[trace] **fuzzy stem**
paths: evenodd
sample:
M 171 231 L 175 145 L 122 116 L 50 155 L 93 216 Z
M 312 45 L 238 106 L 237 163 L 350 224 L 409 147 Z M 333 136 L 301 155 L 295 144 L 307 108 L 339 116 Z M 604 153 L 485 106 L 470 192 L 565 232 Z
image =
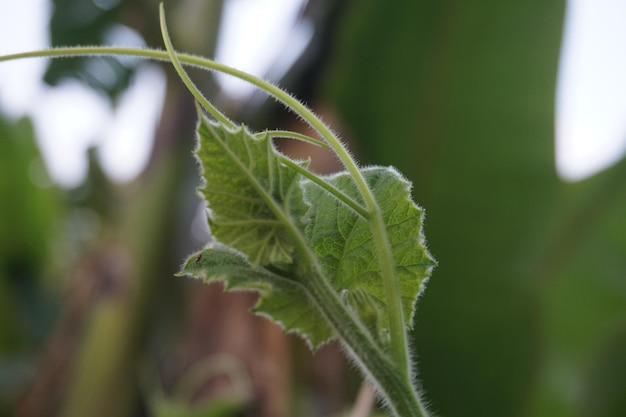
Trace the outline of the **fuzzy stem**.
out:
M 161 34 L 170 60 L 180 78 L 187 88 L 189 92 L 193 95 L 197 102 L 211 114 L 216 120 L 225 125 L 233 129 L 236 125 L 218 109 L 213 105 L 209 101 L 195 85 L 182 66 L 173 47 L 167 27 L 166 22 L 163 3 L 161 3 L 159 7 Z
M 364 218 L 369 219 L 369 212 L 358 203 L 341 191 L 329 183 L 305 168 L 286 157 L 279 157 L 281 162 L 302 175 L 324 189 L 351 208 L 358 214 Z
M 317 146 L 321 147 L 325 149 L 330 149 L 327 143 L 300 133 L 284 130 L 268 130 L 263 132 L 260 132 L 256 135 L 262 135 L 266 134 L 273 138 L 284 138 L 295 139 Z

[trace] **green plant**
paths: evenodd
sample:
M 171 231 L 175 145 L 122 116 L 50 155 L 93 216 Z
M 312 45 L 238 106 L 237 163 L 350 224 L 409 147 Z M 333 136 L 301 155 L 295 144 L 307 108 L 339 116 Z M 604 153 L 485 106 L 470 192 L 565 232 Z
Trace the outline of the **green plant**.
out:
M 184 83 L 197 100 L 199 117 L 197 158 L 201 163 L 204 182 L 200 190 L 209 205 L 208 217 L 213 238 L 209 245 L 186 261 L 181 272 L 208 281 L 224 281 L 228 289 L 254 290 L 262 294 L 254 310 L 304 338 L 313 350 L 333 339 L 339 339 L 350 357 L 375 388 L 395 416 L 427 416 L 414 373 L 406 332 L 414 318 L 416 301 L 435 263 L 425 247 L 422 229 L 423 212 L 411 199 L 409 182 L 392 167 L 359 167 L 337 136 L 303 104 L 277 87 L 258 78 L 207 59 L 175 52 L 169 38 L 161 5 L 161 25 L 166 51 L 108 47 L 85 47 L 63 48 L 0 57 L 0 61 L 20 58 L 91 55 L 130 55 L 172 62 Z M 284 131 L 251 132 L 244 126 L 238 126 L 212 105 L 193 84 L 183 68 L 183 64 L 226 73 L 254 84 L 298 115 L 318 133 L 319 139 Z M 331 176 L 319 176 L 309 170 L 307 162 L 291 160 L 277 151 L 271 142 L 274 137 L 288 137 L 331 149 L 344 166 L 345 171 Z

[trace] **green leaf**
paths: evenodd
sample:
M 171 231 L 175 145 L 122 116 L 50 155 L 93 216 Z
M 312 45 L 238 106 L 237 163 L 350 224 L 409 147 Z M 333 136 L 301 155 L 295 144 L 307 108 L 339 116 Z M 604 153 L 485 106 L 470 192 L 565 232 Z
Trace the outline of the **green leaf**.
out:
M 205 183 L 200 189 L 209 206 L 209 223 L 212 233 L 219 241 L 244 253 L 254 265 L 268 265 L 274 263 L 291 264 L 294 248 L 285 230 L 285 219 L 278 218 L 276 209 L 287 215 L 294 215 L 289 221 L 298 225 L 306 209 L 303 203 L 302 194 L 299 184 L 300 175 L 279 163 L 277 154 L 268 135 L 253 135 L 243 127 L 232 129 L 227 126 L 210 121 L 205 117 L 201 117 L 199 128 L 200 146 L 196 152 L 202 166 Z
M 383 314 L 385 305 L 384 288 L 368 221 L 317 185 L 310 182 L 305 182 L 305 197 L 311 206 L 306 219 L 306 234 L 334 288 L 340 291 L 349 293 L 356 290 L 364 290 L 375 299 L 367 303 L 366 314 L 370 315 L 375 305 L 381 312 L 378 333 L 386 331 L 388 325 L 387 314 Z M 399 281 L 404 314 L 406 323 L 412 323 L 417 298 L 425 279 L 429 276 L 435 262 L 426 249 L 422 232 L 423 212 L 410 198 L 411 184 L 393 168 L 371 167 L 362 171 L 380 206 L 387 229 L 394 256 Z M 328 182 L 355 200 L 359 200 L 359 194 L 350 176 L 345 172 L 327 178 Z
M 300 334 L 313 350 L 329 340 L 334 336 L 332 330 L 308 297 L 305 288 L 300 285 L 296 277 L 284 276 L 264 268 L 252 265 L 244 255 L 214 240 L 207 247 L 188 258 L 179 275 L 187 274 L 202 279 L 206 282 L 223 281 L 227 290 L 254 290 L 260 292 L 261 296 L 253 311 L 258 314 L 266 316 L 280 325 L 285 331 Z
M 344 299 L 344 306 L 356 314 L 377 343 L 384 348 L 388 337 L 388 317 L 386 313 L 384 286 L 368 220 L 322 186 L 301 176 L 298 171 L 281 163 L 282 156 L 276 151 L 267 135 L 253 135 L 244 128 L 234 128 L 202 118 L 198 130 L 200 143 L 196 153 L 201 163 L 205 182 L 200 190 L 209 204 L 209 222 L 215 241 L 202 251 L 189 258 L 182 272 L 210 281 L 224 280 L 228 289 L 245 289 L 259 291 L 262 295 L 254 311 L 281 324 L 285 330 L 300 333 L 314 349 L 333 337 L 332 327 L 324 316 L 308 280 L 324 279 L 336 294 Z M 423 212 L 410 199 L 410 183 L 392 168 L 372 167 L 362 171 L 378 202 L 387 228 L 399 279 L 403 312 L 407 323 L 411 322 L 419 292 L 434 263 L 424 245 L 422 231 Z M 358 202 L 360 195 L 350 175 L 346 172 L 322 178 L 322 182 L 331 185 L 351 199 Z M 294 230 L 306 239 L 304 249 L 314 256 L 315 265 L 307 265 L 302 254 L 298 257 L 292 234 Z M 317 265 L 322 277 L 313 277 Z

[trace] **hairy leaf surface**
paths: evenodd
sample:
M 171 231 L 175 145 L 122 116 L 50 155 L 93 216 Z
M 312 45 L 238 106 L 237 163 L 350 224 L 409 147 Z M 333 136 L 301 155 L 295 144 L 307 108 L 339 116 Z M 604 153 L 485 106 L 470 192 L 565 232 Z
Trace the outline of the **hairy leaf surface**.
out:
M 244 255 L 218 242 L 212 242 L 204 249 L 189 257 L 182 269 L 181 275 L 187 274 L 202 279 L 206 282 L 223 281 L 227 290 L 255 290 L 262 294 L 253 310 L 255 313 L 266 316 L 281 325 L 285 331 L 297 333 L 304 338 L 313 350 L 333 337 L 332 330 L 309 299 L 304 289 L 295 277 L 291 277 L 251 264 Z
M 382 311 L 385 305 L 384 287 L 368 221 L 314 183 L 305 182 L 305 196 L 311 207 L 306 218 L 306 233 L 310 243 L 321 261 L 324 271 L 338 291 L 349 292 L 359 289 L 364 290 L 376 299 L 368 303 L 369 307 L 379 306 Z M 411 200 L 410 191 L 411 184 L 393 168 L 371 167 L 363 170 L 364 176 L 372 189 L 381 209 L 388 232 L 397 270 L 405 319 L 407 323 L 411 323 L 417 297 L 420 291 L 423 280 L 429 276 L 435 262 L 426 249 L 422 231 L 423 211 Z M 328 182 L 332 184 L 354 199 L 359 200 L 359 194 L 350 176 L 344 172 L 328 178 Z M 387 317 L 384 313 L 380 322 L 381 330 L 388 326 Z
M 227 289 L 244 289 L 258 291 L 262 295 L 253 310 L 281 324 L 285 330 L 299 333 L 314 349 L 334 337 L 331 321 L 321 312 L 328 311 L 314 292 L 311 280 L 324 280 L 352 313 L 381 348 L 386 347 L 388 320 L 384 286 L 368 220 L 318 184 L 302 177 L 295 169 L 281 163 L 279 155 L 266 135 L 253 135 L 244 128 L 231 128 L 202 117 L 198 130 L 200 142 L 196 154 L 201 162 L 204 180 L 201 191 L 208 203 L 210 228 L 215 240 L 202 251 L 189 258 L 182 272 L 211 281 L 225 281 Z M 411 322 L 415 303 L 423 281 L 429 274 L 434 262 L 425 248 L 421 229 L 423 213 L 410 199 L 410 184 L 392 168 L 373 167 L 362 171 L 379 204 L 388 233 L 398 275 L 403 311 L 407 323 Z M 321 178 L 356 202 L 362 199 L 348 172 Z M 294 234 L 301 237 L 299 246 L 294 243 Z
M 199 128 L 200 145 L 196 152 L 201 164 L 205 181 L 201 191 L 209 206 L 209 221 L 211 232 L 219 241 L 244 253 L 254 265 L 268 265 L 274 263 L 291 263 L 294 248 L 285 231 L 284 223 L 272 209 L 272 203 L 285 214 L 296 216 L 291 221 L 298 223 L 306 208 L 303 204 L 298 174 L 280 164 L 270 139 L 266 136 L 255 137 L 243 127 L 233 129 L 201 117 Z

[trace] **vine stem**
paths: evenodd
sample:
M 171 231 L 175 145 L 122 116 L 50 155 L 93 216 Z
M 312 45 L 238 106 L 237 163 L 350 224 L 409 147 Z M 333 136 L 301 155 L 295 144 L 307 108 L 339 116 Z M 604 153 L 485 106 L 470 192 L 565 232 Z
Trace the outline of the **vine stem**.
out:
M 411 379 L 411 368 L 407 344 L 406 329 L 401 303 L 399 286 L 396 276 L 395 263 L 381 212 L 372 192 L 354 160 L 343 143 L 339 139 L 310 109 L 288 93 L 276 86 L 256 76 L 206 58 L 190 54 L 176 53 L 176 56 L 181 63 L 198 68 L 224 73 L 246 81 L 264 91 L 298 115 L 316 131 L 329 145 L 353 178 L 362 198 L 368 214 L 368 218 L 379 260 L 385 291 L 385 300 L 388 307 L 389 316 L 392 356 L 407 378 Z M 141 57 L 159 61 L 171 61 L 168 52 L 163 50 L 105 46 L 101 47 L 80 46 L 78 47 L 65 47 L 0 56 L 0 62 L 25 58 L 48 57 L 109 56 L 130 56 Z
M 259 132 L 258 135 L 266 134 L 273 138 L 287 138 L 299 140 L 313 145 L 321 147 L 325 149 L 330 149 L 327 143 L 300 133 L 284 130 L 268 130 L 263 132 Z
M 358 214 L 367 219 L 370 213 L 358 203 L 344 193 L 309 170 L 286 157 L 280 157 L 280 162 L 294 170 L 324 189 L 348 206 Z
M 264 91 L 298 115 L 316 131 L 329 145 L 352 177 L 364 203 L 366 216 L 369 223 L 378 257 L 385 293 L 385 300 L 388 307 L 391 341 L 390 352 L 394 362 L 393 366 L 400 374 L 408 386 L 412 385 L 411 367 L 407 342 L 406 329 L 392 249 L 380 208 L 370 188 L 356 163 L 341 140 L 307 107 L 288 93 L 276 86 L 260 78 L 228 66 L 203 57 L 188 54 L 176 53 L 176 58 L 183 64 L 227 74 L 246 81 Z M 58 48 L 0 56 L 0 62 L 24 58 L 47 57 L 108 56 L 132 56 L 171 62 L 171 57 L 167 51 L 148 49 L 121 47 L 79 47 Z

